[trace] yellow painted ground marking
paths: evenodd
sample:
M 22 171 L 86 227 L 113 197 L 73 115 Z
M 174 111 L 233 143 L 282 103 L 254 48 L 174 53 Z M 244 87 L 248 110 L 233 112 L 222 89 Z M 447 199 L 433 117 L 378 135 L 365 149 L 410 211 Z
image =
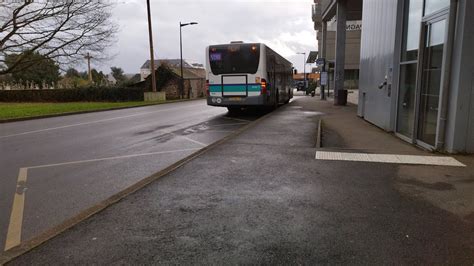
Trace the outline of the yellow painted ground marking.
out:
M 27 174 L 28 168 L 20 168 L 18 177 L 17 181 L 17 185 L 13 203 L 7 235 L 5 245 L 5 251 L 20 244 L 21 242 L 21 234 L 23 218 L 25 197 L 26 187 Z
M 186 149 L 155 152 L 110 157 L 86 160 L 59 163 L 20 168 L 17 180 L 17 187 L 13 202 L 9 225 L 5 245 L 5 251 L 19 245 L 21 242 L 22 227 L 25 201 L 26 185 L 28 169 L 34 169 L 50 167 L 85 163 L 119 159 L 123 159 L 144 156 L 180 152 L 200 150 L 198 148 L 194 148 L 190 149 Z

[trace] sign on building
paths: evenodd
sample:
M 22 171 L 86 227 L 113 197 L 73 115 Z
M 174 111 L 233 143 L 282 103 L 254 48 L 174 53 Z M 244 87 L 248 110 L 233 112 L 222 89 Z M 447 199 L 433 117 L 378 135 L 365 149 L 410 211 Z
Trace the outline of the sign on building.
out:
M 358 31 L 362 30 L 362 22 L 361 20 L 358 20 L 354 21 L 347 21 L 346 24 L 346 31 Z M 335 18 L 328 23 L 327 28 L 328 31 L 336 31 L 336 23 Z

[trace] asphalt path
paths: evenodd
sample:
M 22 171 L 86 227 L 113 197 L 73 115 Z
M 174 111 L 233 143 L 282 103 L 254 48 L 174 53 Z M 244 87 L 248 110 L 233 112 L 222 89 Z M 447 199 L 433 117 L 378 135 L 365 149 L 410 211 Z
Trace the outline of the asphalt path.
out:
M 192 101 L 110 111 L 0 124 L 1 173 L 0 178 L 0 245 L 6 248 L 31 238 L 71 217 L 81 211 L 206 146 L 224 137 L 258 117 L 257 115 L 228 116 L 226 109 L 207 106 L 204 100 Z
M 396 191 L 399 165 L 367 162 L 325 161 L 315 159 L 315 138 L 321 113 L 329 111 L 317 107 L 315 97 L 301 97 L 272 113 L 237 136 L 231 138 L 101 212 L 80 223 L 40 246 L 11 261 L 9 265 L 90 265 L 229 265 L 340 265 L 472 265 L 474 261 L 474 232 L 472 224 L 417 197 Z

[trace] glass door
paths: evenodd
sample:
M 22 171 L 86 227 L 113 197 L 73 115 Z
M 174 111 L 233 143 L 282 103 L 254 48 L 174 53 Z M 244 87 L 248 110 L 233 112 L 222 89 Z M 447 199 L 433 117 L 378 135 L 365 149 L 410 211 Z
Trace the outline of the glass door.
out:
M 396 125 L 396 133 L 401 138 L 429 149 L 436 148 L 439 116 L 440 96 L 442 90 L 444 67 L 444 60 L 448 60 L 445 54 L 448 31 L 447 26 L 450 15 L 450 0 L 404 0 L 403 5 L 403 20 L 401 36 L 401 50 L 399 68 L 399 78 Z
M 420 43 L 420 38 L 423 4 L 423 0 L 408 0 L 404 6 L 403 30 L 402 41 L 402 48 L 400 60 L 400 68 L 398 102 L 396 132 L 413 142 L 416 109 L 415 108 L 417 82 L 419 45 Z
M 421 79 L 419 99 L 419 105 L 417 127 L 417 132 L 416 136 L 418 140 L 430 146 L 435 146 L 438 121 L 439 98 L 441 85 L 444 52 L 446 32 L 446 18 L 424 22 L 422 30 L 424 44 L 421 52 L 422 56 L 421 61 Z

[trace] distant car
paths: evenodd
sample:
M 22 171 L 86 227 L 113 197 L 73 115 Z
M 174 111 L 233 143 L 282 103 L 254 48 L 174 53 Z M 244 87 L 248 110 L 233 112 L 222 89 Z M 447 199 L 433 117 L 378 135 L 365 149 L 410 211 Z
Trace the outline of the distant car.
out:
M 303 91 L 305 90 L 304 87 L 304 82 L 297 82 L 296 87 L 298 92 L 299 91 Z

